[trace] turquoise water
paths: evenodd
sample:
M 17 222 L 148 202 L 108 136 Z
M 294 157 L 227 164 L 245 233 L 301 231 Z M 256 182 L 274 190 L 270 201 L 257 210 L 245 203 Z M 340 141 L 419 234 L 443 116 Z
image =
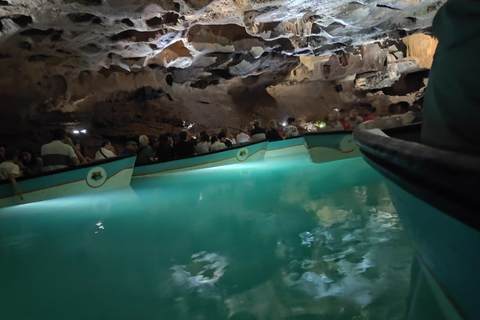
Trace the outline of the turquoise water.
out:
M 0 319 L 143 319 L 256 319 L 260 320 L 277 319 L 404 319 L 411 263 L 413 254 L 380 176 L 361 159 L 357 158 L 323 164 L 313 164 L 304 159 L 237 165 L 167 175 L 163 177 L 134 180 L 129 189 L 48 201 L 0 210 Z

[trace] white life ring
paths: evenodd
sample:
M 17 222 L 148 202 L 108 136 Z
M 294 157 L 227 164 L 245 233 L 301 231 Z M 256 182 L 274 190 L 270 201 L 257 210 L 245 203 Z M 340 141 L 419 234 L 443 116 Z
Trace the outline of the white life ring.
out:
M 101 167 L 93 167 L 88 173 L 86 179 L 87 184 L 91 187 L 93 188 L 97 188 L 103 185 L 105 182 L 107 178 L 107 174 L 105 170 Z
M 339 147 L 341 151 L 345 153 L 353 151 L 357 146 L 354 140 L 354 139 L 353 135 L 347 135 L 342 138 L 339 144 Z
M 246 160 L 247 159 L 249 154 L 248 149 L 244 148 L 243 148 L 239 150 L 238 151 L 236 156 L 237 160 L 241 161 L 241 162 Z

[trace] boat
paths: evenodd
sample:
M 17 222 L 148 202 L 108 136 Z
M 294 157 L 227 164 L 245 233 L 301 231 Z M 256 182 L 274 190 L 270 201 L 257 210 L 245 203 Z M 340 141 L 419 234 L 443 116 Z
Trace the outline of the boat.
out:
M 119 156 L 93 162 L 63 169 L 43 173 L 36 175 L 16 178 L 18 188 L 22 194 L 23 200 L 19 196 L 14 194 L 13 188 L 9 180 L 0 181 L 0 208 L 52 199 L 102 190 L 107 190 L 129 186 L 132 174 L 136 156 Z
M 361 156 L 359 149 L 354 140 L 351 129 L 346 131 L 321 132 L 315 133 L 309 133 L 305 134 L 305 144 L 311 159 L 315 163 L 321 163 L 357 157 Z
M 283 140 L 268 142 L 267 149 L 265 156 L 265 160 L 272 160 L 280 157 L 293 156 L 291 155 L 307 158 L 309 155 L 307 147 L 305 144 L 305 140 L 304 136 L 299 136 L 297 137 L 291 137 Z
M 355 138 L 366 161 L 386 178 L 386 184 L 398 214 L 408 235 L 412 240 L 416 253 L 416 257 L 412 272 L 411 294 L 407 319 L 480 319 L 480 307 L 478 300 L 480 281 L 480 256 L 477 251 L 480 246 L 480 199 L 477 189 L 480 178 L 480 157 L 438 149 L 421 144 L 418 131 L 416 142 L 413 135 L 405 135 L 404 139 L 394 138 L 377 130 L 368 130 L 361 124 L 354 132 Z
M 156 177 L 168 173 L 182 171 L 216 167 L 234 164 L 264 160 L 268 142 L 265 139 L 264 141 L 252 142 L 237 144 L 232 148 L 221 150 L 199 155 L 195 155 L 190 157 L 177 159 L 135 167 L 134 169 L 132 178 Z
M 293 156 L 291 155 L 309 158 L 315 163 L 322 163 L 358 157 L 360 157 L 361 153 L 354 139 L 352 130 L 344 130 L 342 131 L 318 132 L 306 133 L 304 136 L 294 137 L 279 141 L 269 142 L 267 147 L 267 151 L 265 155 L 265 160 L 274 159 L 280 157 Z M 421 124 L 418 123 L 404 126 L 385 129 L 385 132 L 391 136 L 403 139 L 410 140 L 419 139 Z

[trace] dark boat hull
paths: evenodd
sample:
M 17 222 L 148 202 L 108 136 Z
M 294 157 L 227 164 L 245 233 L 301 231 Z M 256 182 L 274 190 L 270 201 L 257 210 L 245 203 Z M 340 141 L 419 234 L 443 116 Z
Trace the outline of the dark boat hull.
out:
M 475 157 L 455 154 L 431 148 L 416 143 L 375 135 L 360 127 L 355 132 L 355 136 L 366 161 L 375 169 L 385 176 L 392 200 L 408 234 L 413 241 L 424 278 L 438 305 L 443 316 L 447 319 L 480 319 L 480 307 L 477 302 L 480 291 L 480 256 L 478 252 L 480 240 L 479 198 L 474 189 L 480 175 L 480 160 Z M 410 315 L 413 320 L 416 315 Z

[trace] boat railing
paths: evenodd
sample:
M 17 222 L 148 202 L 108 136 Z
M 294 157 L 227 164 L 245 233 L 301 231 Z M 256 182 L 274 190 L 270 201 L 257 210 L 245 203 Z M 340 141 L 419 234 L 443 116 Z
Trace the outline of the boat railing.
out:
M 480 231 L 480 216 L 467 214 L 464 212 L 477 212 L 480 207 L 480 198 L 477 191 L 478 183 L 480 179 L 480 156 L 460 153 L 435 148 L 418 143 L 379 135 L 368 131 L 363 125 L 359 125 L 354 131 L 354 137 L 366 160 L 380 168 L 380 172 L 409 192 L 422 199 L 433 206 L 441 206 L 443 211 Z M 446 202 L 453 203 L 469 210 L 464 211 L 450 210 L 451 205 L 445 205 Z

